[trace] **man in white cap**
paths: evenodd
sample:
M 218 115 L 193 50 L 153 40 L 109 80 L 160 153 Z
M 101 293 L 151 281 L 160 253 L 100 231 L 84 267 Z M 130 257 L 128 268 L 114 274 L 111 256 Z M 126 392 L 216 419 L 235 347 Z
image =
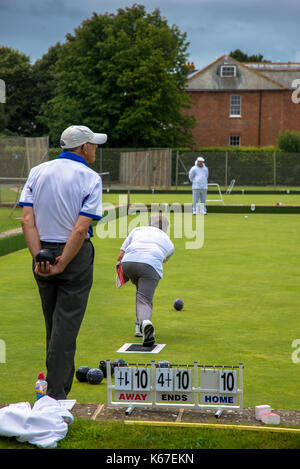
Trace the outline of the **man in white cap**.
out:
M 63 150 L 57 159 L 40 164 L 31 170 L 21 195 L 19 205 L 23 207 L 22 220 L 22 228 L 27 245 L 33 259 L 33 269 L 41 299 L 46 329 L 46 359 L 48 390 L 46 394 L 55 399 L 66 399 L 72 384 L 74 373 L 74 360 L 77 336 L 85 311 L 93 279 L 93 271 L 94 249 L 90 239 L 93 235 L 91 224 L 92 220 L 100 220 L 102 215 L 102 182 L 100 176 L 87 165 L 95 161 L 96 147 L 107 142 L 107 135 L 92 132 L 87 126 L 69 126 L 62 134 L 60 144 Z M 56 260 L 53 264 L 36 262 L 36 255 L 42 249 L 49 249 Z
M 189 174 L 189 178 L 192 183 L 193 203 L 192 210 L 193 214 L 201 213 L 201 214 L 207 215 L 206 202 L 206 198 L 208 185 L 208 181 L 209 171 L 207 167 L 204 162 L 205 161 L 203 157 L 199 156 L 196 160 L 194 166 L 190 169 Z M 200 212 L 198 209 L 197 204 L 200 199 Z

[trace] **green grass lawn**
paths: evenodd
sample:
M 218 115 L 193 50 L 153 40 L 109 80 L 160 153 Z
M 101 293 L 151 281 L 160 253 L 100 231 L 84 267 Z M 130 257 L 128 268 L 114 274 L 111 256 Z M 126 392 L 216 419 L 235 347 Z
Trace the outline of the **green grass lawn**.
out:
M 9 230 L 16 228 L 18 228 L 21 226 L 20 221 L 21 214 L 22 212 L 20 208 L 16 208 L 13 213 L 11 217 L 8 216 L 11 214 L 12 208 L 7 208 L 1 207 L 0 212 L 0 233 Z
M 19 187 L 13 187 L 2 185 L 0 183 L 0 202 L 12 202 L 14 203 L 19 199 L 21 191 L 17 188 Z
M 253 431 L 230 429 L 213 429 L 174 427 L 159 427 L 132 425 L 128 426 L 122 422 L 109 421 L 105 422 L 83 420 L 79 418 L 70 426 L 66 437 L 58 443 L 57 449 L 102 449 L 111 450 L 108 455 L 113 456 L 114 450 L 133 449 L 137 450 L 152 449 L 156 450 L 163 449 L 172 450 L 179 449 L 183 450 L 220 449 L 300 449 L 300 434 L 286 433 L 275 433 L 263 431 Z M 0 449 L 35 449 L 36 447 L 27 443 L 18 443 L 15 438 L 0 438 Z M 195 453 L 194 462 L 204 455 Z M 101 453 L 97 456 L 105 462 L 107 456 L 102 457 Z M 135 455 L 142 455 L 141 459 L 147 456 L 139 451 Z M 160 453 L 168 453 L 168 450 Z
M 159 284 L 154 299 L 153 322 L 156 329 L 157 342 L 167 344 L 159 355 L 116 353 L 117 349 L 125 343 L 139 341 L 134 337 L 135 303 L 135 289 L 129 282 L 118 291 L 115 286 L 115 262 L 123 239 L 115 238 L 98 239 L 95 231 L 95 277 L 86 313 L 77 341 L 76 367 L 83 365 L 97 368 L 100 360 L 122 358 L 131 363 L 144 363 L 152 359 L 191 364 L 195 359 L 201 364 L 233 364 L 244 363 L 244 407 L 267 404 L 275 409 L 300 409 L 300 365 L 292 362 L 292 341 L 300 339 L 299 308 L 300 250 L 299 241 L 300 219 L 298 215 L 267 215 L 251 213 L 247 219 L 241 214 L 212 214 L 205 218 L 205 237 L 203 249 L 189 250 L 185 248 L 186 239 L 174 238 L 171 229 L 171 237 L 175 246 L 175 254 L 164 267 L 164 277 Z M 6 345 L 6 363 L 0 363 L 0 404 L 28 401 L 34 403 L 34 385 L 38 372 L 45 371 L 45 331 L 38 292 L 31 271 L 31 259 L 27 249 L 0 257 L 0 338 Z M 81 403 L 107 402 L 106 379 L 97 387 L 75 380 L 69 398 Z M 183 299 L 185 306 L 181 312 L 174 311 L 173 300 L 179 297 Z M 100 433 L 97 425 L 85 430 L 84 422 L 82 431 Z M 202 430 L 191 445 L 201 445 Z M 77 423 L 70 431 L 70 438 L 76 438 Z M 144 429 L 141 434 L 149 432 Z
M 248 194 L 234 193 L 227 196 L 222 190 L 223 196 L 224 204 L 241 204 L 248 205 L 252 204 L 261 205 L 276 205 L 279 201 L 283 205 L 300 205 L 300 194 Z M 171 194 L 145 193 L 147 194 L 132 193 L 129 200 L 130 204 L 139 203 L 149 204 L 154 203 L 167 203 L 171 205 L 175 203 L 186 204 L 192 204 L 192 193 L 188 194 L 182 194 L 178 193 Z M 12 208 L 2 208 L 0 210 L 0 232 L 15 228 L 20 226 L 21 209 L 17 207 L 10 218 L 9 218 Z M 127 194 L 113 194 L 104 190 L 103 193 L 103 201 L 104 203 L 116 205 L 122 203 L 127 203 Z M 221 205 L 221 202 L 210 202 L 210 200 L 218 200 L 220 195 L 208 193 L 207 200 L 208 211 L 211 204 Z
M 241 204 L 248 205 L 252 204 L 263 205 L 275 205 L 280 201 L 284 205 L 300 205 L 300 194 L 249 194 L 231 194 L 229 195 L 223 194 L 223 198 L 224 204 Z M 192 204 L 192 193 L 188 194 L 182 194 L 178 193 L 170 194 L 148 193 L 144 194 L 134 193 L 130 193 L 130 204 L 139 203 L 149 204 L 154 203 L 163 203 L 174 204 L 172 203 L 188 204 Z M 107 203 L 114 204 L 127 203 L 127 194 L 113 194 L 105 192 L 103 194 L 103 201 Z M 208 193 L 207 198 L 208 211 L 210 204 L 221 204 L 221 202 L 209 202 L 212 200 L 220 200 L 219 194 Z
M 232 189 L 233 194 L 235 192 L 246 191 L 244 192 L 253 191 L 268 191 L 286 192 L 288 189 L 290 192 L 295 191 L 299 191 L 300 187 L 298 186 L 279 185 L 277 186 L 272 185 L 258 186 L 240 186 L 236 184 L 235 184 Z M 191 184 L 184 184 L 176 186 L 172 186 L 172 190 L 180 190 L 178 191 L 187 190 L 191 190 Z M 227 186 L 220 184 L 220 189 L 224 194 L 228 188 L 229 184 Z M 208 189 L 210 190 L 212 189 L 216 190 L 216 186 L 210 186 L 212 187 Z
M 198 250 L 185 250 L 185 239 L 173 238 L 176 252 L 164 268 L 164 277 L 158 286 L 154 300 L 153 322 L 156 327 L 157 342 L 168 344 L 156 358 L 169 360 L 174 363 L 191 363 L 195 360 L 202 364 L 233 364 L 244 363 L 244 406 L 252 406 L 268 403 L 274 408 L 300 409 L 298 365 L 292 362 L 292 341 L 300 337 L 298 316 L 299 294 L 299 249 L 298 237 L 300 222 L 298 215 L 265 215 L 251 214 L 246 220 L 243 215 L 211 214 L 205 220 L 205 239 L 203 248 Z M 6 363 L 0 363 L 0 402 L 5 403 L 27 400 L 34 402 L 34 384 L 38 372 L 45 369 L 44 360 L 45 337 L 39 297 L 31 271 L 31 260 L 27 249 L 0 258 L 1 277 L 0 282 L 0 338 L 6 343 Z M 126 342 L 134 342 L 135 290 L 130 283 L 117 290 L 115 286 L 115 262 L 122 239 L 100 239 L 95 236 L 95 276 L 87 310 L 79 335 L 77 345 L 76 365 L 98 366 L 100 360 L 123 358 L 116 350 Z M 80 402 L 107 402 L 105 381 L 97 387 L 75 381 L 70 396 Z M 131 354 L 124 358 L 134 363 L 153 358 L 143 354 Z M 183 311 L 177 313 L 173 308 L 173 299 L 181 297 L 185 304 Z

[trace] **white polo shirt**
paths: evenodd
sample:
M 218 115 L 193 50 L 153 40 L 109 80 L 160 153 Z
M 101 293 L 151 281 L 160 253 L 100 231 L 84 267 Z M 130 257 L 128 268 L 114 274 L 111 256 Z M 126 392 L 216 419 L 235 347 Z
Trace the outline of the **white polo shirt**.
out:
M 36 225 L 41 241 L 65 243 L 73 229 L 79 215 L 87 216 L 95 220 L 100 220 L 102 216 L 102 182 L 100 176 L 94 171 L 88 167 L 85 159 L 71 152 L 63 152 L 54 160 L 43 163 L 31 169 L 28 179 L 22 191 L 19 202 L 19 206 L 32 206 L 34 211 Z M 93 236 L 91 226 L 88 235 Z
M 208 183 L 209 171 L 205 164 L 201 167 L 197 164 L 197 159 L 194 166 L 190 169 L 189 174 L 189 178 L 192 183 L 192 189 L 207 189 L 208 187 Z
M 166 261 L 168 257 L 172 255 L 174 251 L 174 246 L 167 234 L 160 229 L 152 226 L 143 226 L 133 229 L 122 245 L 121 250 L 126 251 L 121 262 L 139 262 L 151 265 L 157 272 L 162 279 L 163 276 L 163 270 L 162 263 Z

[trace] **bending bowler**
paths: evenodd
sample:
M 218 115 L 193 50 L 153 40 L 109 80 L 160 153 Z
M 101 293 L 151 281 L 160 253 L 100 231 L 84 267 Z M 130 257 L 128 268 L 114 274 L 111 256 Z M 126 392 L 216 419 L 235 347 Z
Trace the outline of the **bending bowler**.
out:
M 166 232 L 170 223 L 167 218 L 161 214 L 152 214 L 149 218 L 149 226 L 143 226 L 133 229 L 122 245 L 117 260 L 122 262 L 123 273 L 136 287 L 136 323 L 135 337 L 143 337 L 143 346 L 147 347 L 152 346 L 155 342 L 155 334 L 153 325 L 151 321 L 152 317 L 152 302 L 155 290 L 160 280 L 163 276 L 163 268 L 162 264 L 167 261 L 174 252 L 174 246 Z

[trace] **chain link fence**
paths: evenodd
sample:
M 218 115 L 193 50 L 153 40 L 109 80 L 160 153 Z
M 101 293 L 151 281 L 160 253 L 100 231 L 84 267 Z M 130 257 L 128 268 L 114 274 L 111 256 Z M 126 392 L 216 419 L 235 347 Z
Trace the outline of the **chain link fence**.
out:
M 17 137 L 0 137 L 0 204 L 17 204 L 21 190 L 27 178 L 31 168 L 49 159 L 49 141 L 48 137 L 33 138 Z
M 218 184 L 222 187 L 228 187 L 233 179 L 236 186 L 270 186 L 276 190 L 277 186 L 300 186 L 300 153 L 291 153 L 268 151 L 186 151 L 176 150 L 169 151 L 171 167 L 170 171 L 171 187 L 177 187 L 191 184 L 188 178 L 188 171 L 194 164 L 196 159 L 200 154 L 205 158 L 205 162 L 209 169 L 209 182 Z M 140 152 L 140 170 L 135 173 L 140 173 L 146 164 L 143 152 L 153 151 L 158 149 L 132 148 L 112 148 L 98 147 L 96 155 L 96 161 L 90 167 L 102 175 L 103 186 L 119 188 L 126 187 L 138 187 L 134 180 L 130 180 L 128 184 L 122 183 L 121 170 L 122 163 L 121 154 L 135 152 Z M 56 158 L 62 149 L 57 148 L 51 148 L 50 153 L 50 159 Z M 156 172 L 166 171 L 163 167 L 155 164 Z M 145 189 L 149 189 L 149 178 L 144 184 Z M 155 188 L 159 186 L 150 185 Z
M 178 186 L 191 183 L 188 178 L 188 172 L 195 163 L 196 158 L 200 155 L 204 157 L 206 166 L 209 168 L 209 182 L 214 182 L 226 187 L 234 180 L 236 186 L 273 186 L 274 190 L 278 186 L 300 186 L 300 153 L 268 152 L 241 152 L 226 151 L 196 152 L 190 151 L 186 152 L 180 151 L 173 151 L 173 185 Z
M 276 190 L 276 186 L 300 186 L 300 154 L 296 153 L 252 151 L 236 151 L 208 151 L 204 152 L 200 151 L 184 151 L 172 150 L 170 158 L 171 164 L 171 185 L 175 187 L 185 185 L 189 185 L 188 174 L 189 169 L 193 166 L 197 157 L 200 153 L 205 159 L 205 162 L 209 169 L 209 182 L 217 183 L 221 186 L 228 187 L 233 179 L 236 186 L 271 186 Z M 110 173 L 110 182 L 117 185 L 121 183 L 120 172 L 120 159 L 122 153 L 135 151 L 144 152 L 148 149 L 104 148 L 99 148 L 96 160 L 93 167 L 98 173 Z M 102 176 L 104 183 L 108 183 L 108 175 Z M 147 181 L 145 188 L 149 186 Z M 133 180 L 131 186 L 135 185 Z

